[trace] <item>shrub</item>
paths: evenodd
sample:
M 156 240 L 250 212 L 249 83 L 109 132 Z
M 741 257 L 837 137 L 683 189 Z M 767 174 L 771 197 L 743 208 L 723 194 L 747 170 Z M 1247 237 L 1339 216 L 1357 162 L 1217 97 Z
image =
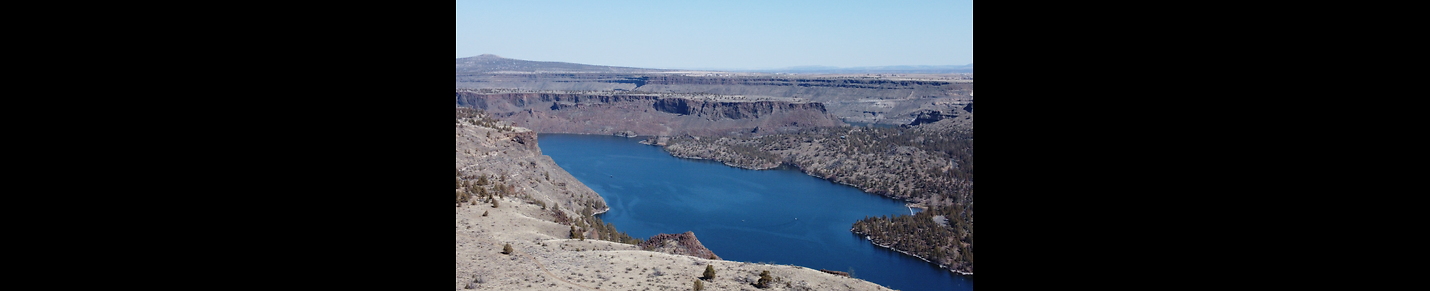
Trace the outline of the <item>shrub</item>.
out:
M 707 265 L 707 267 L 704 272 L 703 274 L 703 278 L 707 280 L 714 279 L 715 277 L 715 270 L 714 270 L 712 265 Z
M 703 290 L 703 285 L 701 281 L 699 280 L 695 280 L 694 283 L 694 289 L 695 291 L 699 291 Z
M 511 246 L 508 244 L 504 244 L 503 251 L 502 253 L 505 254 L 511 254 L 513 250 Z

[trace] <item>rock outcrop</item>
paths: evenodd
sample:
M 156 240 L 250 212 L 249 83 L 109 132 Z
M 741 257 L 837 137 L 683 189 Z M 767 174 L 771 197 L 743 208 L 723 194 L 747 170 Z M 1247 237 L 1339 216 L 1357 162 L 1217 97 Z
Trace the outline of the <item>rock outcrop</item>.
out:
M 934 110 L 922 110 L 911 114 L 914 116 L 914 120 L 908 125 L 917 125 L 936 122 L 942 120 L 945 116 L 942 112 Z
M 537 143 L 537 132 L 522 128 L 517 128 L 517 131 L 503 134 L 517 144 L 534 153 L 540 156 L 541 151 Z
M 643 242 L 639 245 L 642 249 L 652 251 L 680 255 L 685 255 L 714 260 L 720 260 L 720 257 L 715 254 L 700 243 L 693 233 L 689 231 L 681 234 L 658 234 Z
M 959 116 L 957 111 L 951 111 L 947 112 L 936 110 L 923 110 L 912 113 L 914 117 L 913 121 L 907 124 L 911 126 L 934 123 L 945 119 L 956 118 Z

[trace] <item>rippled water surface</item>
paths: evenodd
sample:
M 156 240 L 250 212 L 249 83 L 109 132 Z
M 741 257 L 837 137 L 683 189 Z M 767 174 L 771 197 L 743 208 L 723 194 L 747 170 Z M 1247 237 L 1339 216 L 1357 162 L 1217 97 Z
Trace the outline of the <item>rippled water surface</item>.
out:
M 812 177 L 792 169 L 755 171 L 736 168 L 713 162 L 674 158 L 658 147 L 636 144 L 639 139 L 594 135 L 540 134 L 539 144 L 544 154 L 552 157 L 559 165 L 602 196 L 612 209 L 600 217 L 633 237 L 646 238 L 659 233 L 681 233 L 692 230 L 703 244 L 725 260 L 799 265 L 804 267 L 851 272 L 855 277 L 900 290 L 972 290 L 972 279 L 954 274 L 916 258 L 875 246 L 850 232 L 853 222 L 868 216 L 907 214 L 911 211 L 898 201 L 864 193 L 854 188 Z

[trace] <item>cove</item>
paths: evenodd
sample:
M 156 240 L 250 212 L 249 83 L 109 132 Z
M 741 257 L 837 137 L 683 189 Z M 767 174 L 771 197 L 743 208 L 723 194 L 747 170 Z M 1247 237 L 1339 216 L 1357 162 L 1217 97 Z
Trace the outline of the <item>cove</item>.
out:
M 599 135 L 539 134 L 538 142 L 543 154 L 551 157 L 560 166 L 603 197 L 612 210 L 599 216 L 633 237 L 647 238 L 656 234 L 692 231 L 704 245 L 724 260 L 795 265 L 811 268 L 851 272 L 855 277 L 899 290 L 973 290 L 972 278 L 954 274 L 922 260 L 876 246 L 849 231 L 854 222 L 867 216 L 908 215 L 910 210 L 898 201 L 865 193 L 857 189 L 809 176 L 795 169 L 745 170 L 709 161 L 691 160 L 672 157 L 659 147 L 637 144 L 642 139 Z

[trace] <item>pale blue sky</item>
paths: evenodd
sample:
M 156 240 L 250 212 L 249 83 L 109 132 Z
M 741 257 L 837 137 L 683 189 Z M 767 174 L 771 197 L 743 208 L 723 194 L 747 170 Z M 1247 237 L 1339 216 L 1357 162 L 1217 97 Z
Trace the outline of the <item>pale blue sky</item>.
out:
M 698 1 L 676 0 L 652 1 L 564 1 L 518 0 L 514 1 L 456 1 L 456 58 L 493 54 L 515 59 L 651 68 L 755 69 L 813 65 L 844 67 L 908 65 L 962 65 L 973 63 L 973 0 L 913 1 L 882 0 L 876 1 L 780 1 Z

